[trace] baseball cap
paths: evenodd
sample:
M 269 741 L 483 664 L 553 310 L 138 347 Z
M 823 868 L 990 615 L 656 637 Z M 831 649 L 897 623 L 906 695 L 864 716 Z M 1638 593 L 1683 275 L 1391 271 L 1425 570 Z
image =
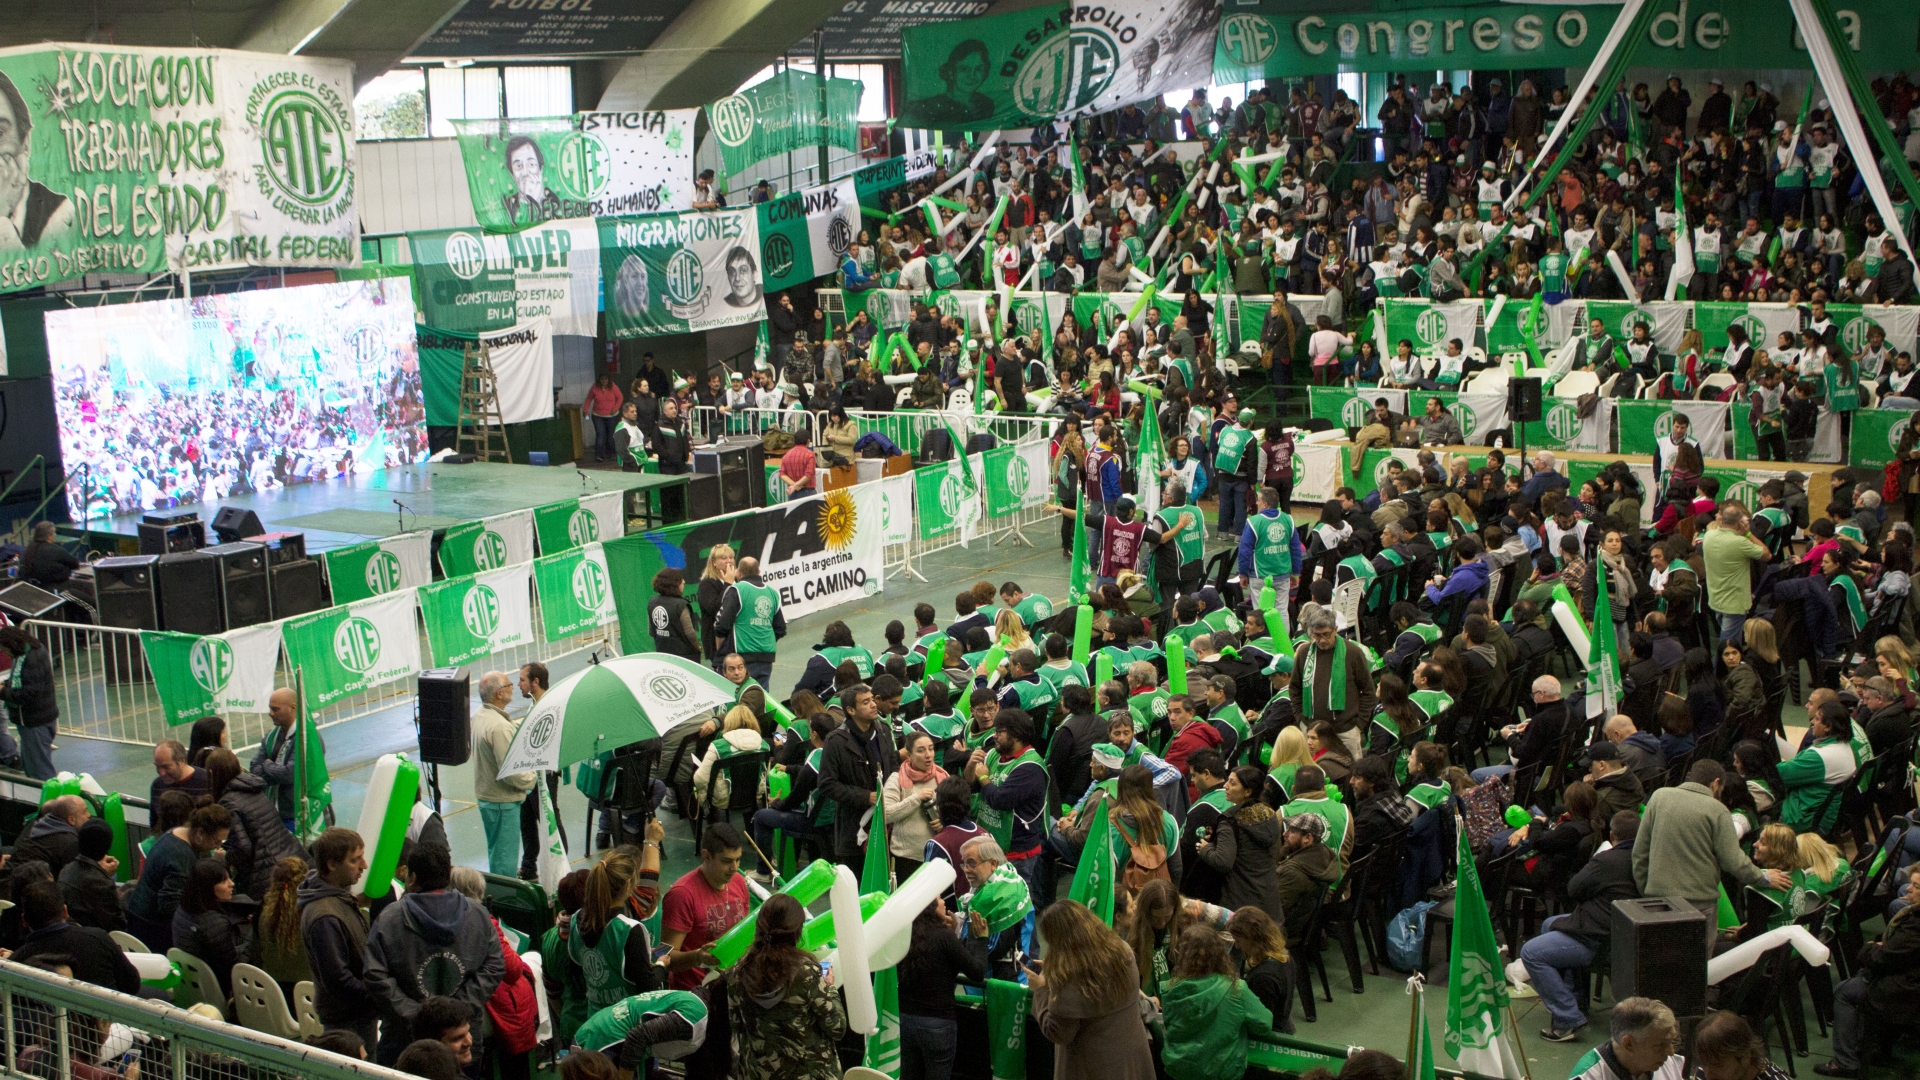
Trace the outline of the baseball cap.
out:
M 1118 769 L 1124 766 L 1126 755 L 1116 744 L 1102 742 L 1095 744 L 1092 749 L 1092 760 L 1108 769 Z
M 1247 408 L 1242 408 L 1238 414 L 1238 420 L 1242 422 L 1247 422 L 1255 419 L 1256 415 L 1255 409 Z
M 1788 124 L 1783 120 L 1776 120 L 1773 129 L 1776 132 L 1782 132 L 1788 130 Z
M 1291 674 L 1294 668 L 1293 656 L 1282 654 L 1274 657 L 1262 671 L 1264 675 Z
M 1618 746 L 1611 742 L 1603 741 L 1589 747 L 1588 756 L 1590 761 L 1613 760 L 1621 760 L 1621 755 Z

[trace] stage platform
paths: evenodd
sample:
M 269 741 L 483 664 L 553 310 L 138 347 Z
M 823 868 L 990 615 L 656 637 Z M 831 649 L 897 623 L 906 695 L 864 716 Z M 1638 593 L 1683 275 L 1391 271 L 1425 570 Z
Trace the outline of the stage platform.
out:
M 268 532 L 303 532 L 309 554 L 416 529 L 442 530 L 459 523 L 579 496 L 611 491 L 629 491 L 628 515 L 649 525 L 662 524 L 652 492 L 686 487 L 689 476 L 474 462 L 466 464 L 434 463 L 388 468 L 348 479 L 292 485 L 268 494 L 235 495 L 217 504 L 190 504 L 169 512 L 197 511 L 209 523 L 221 507 L 231 506 L 254 511 Z M 136 554 L 140 512 L 93 517 L 84 524 L 99 550 L 117 546 L 127 554 Z

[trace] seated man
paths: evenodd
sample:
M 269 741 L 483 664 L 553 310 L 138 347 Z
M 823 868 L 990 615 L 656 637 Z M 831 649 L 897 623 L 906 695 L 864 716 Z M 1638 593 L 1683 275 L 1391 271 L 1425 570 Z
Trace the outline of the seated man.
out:
M 1315 813 L 1296 813 L 1285 817 L 1281 858 L 1275 870 L 1276 900 L 1285 915 L 1285 930 L 1290 941 L 1301 942 L 1307 928 L 1307 919 L 1315 907 L 1307 899 L 1318 890 L 1326 890 L 1338 882 L 1341 876 L 1340 859 L 1326 843 L 1327 821 Z
M 1381 659 L 1388 669 L 1398 671 L 1410 669 L 1410 664 L 1440 640 L 1443 632 L 1427 614 L 1411 603 L 1401 601 L 1393 604 L 1388 614 L 1398 631 L 1394 643 Z
M 1818 832 L 1825 836 L 1838 820 L 1841 801 L 1835 790 L 1854 777 L 1860 764 L 1852 741 L 1853 729 L 1846 707 L 1836 700 L 1824 702 L 1810 713 L 1807 744 L 1793 757 L 1777 764 L 1780 781 L 1785 785 L 1780 820 L 1800 832 Z
M 1587 1053 L 1574 1065 L 1571 1080 L 1681 1080 L 1685 1061 L 1678 1053 L 1678 1028 L 1673 1012 L 1667 1005 L 1651 998 L 1631 997 L 1615 1003 L 1610 1016 L 1610 1039 Z
M 1498 732 L 1508 747 L 1510 763 L 1490 765 L 1473 771 L 1471 777 L 1476 784 L 1495 776 L 1504 775 L 1519 767 L 1545 761 L 1554 751 L 1565 732 L 1568 720 L 1567 703 L 1563 699 L 1558 676 L 1547 674 L 1537 677 L 1530 688 L 1535 710 L 1529 718 L 1516 725 L 1506 725 Z
M 778 829 L 785 838 L 799 841 L 817 836 L 819 831 L 815 824 L 819 809 L 819 774 L 826 738 L 837 725 L 832 715 L 824 710 L 815 714 L 807 722 L 811 745 L 800 763 L 787 769 L 791 782 L 786 797 L 772 799 L 769 805 L 754 812 L 751 825 L 756 853 L 766 852 L 773 847 L 773 832 Z M 775 867 L 763 865 L 749 875 L 763 884 L 768 884 Z
M 1588 1022 L 1568 984 L 1568 975 L 1590 966 L 1599 947 L 1610 938 L 1614 900 L 1638 897 L 1632 863 L 1632 844 L 1640 822 L 1634 811 L 1619 811 L 1610 820 L 1611 847 L 1598 854 L 1567 883 L 1567 898 L 1576 905 L 1572 913 L 1546 918 L 1540 934 L 1524 943 L 1519 958 L 1550 1016 L 1551 1024 L 1541 1032 L 1543 1038 L 1555 1042 L 1572 1042 Z
M 1489 577 L 1489 569 L 1482 557 L 1485 551 L 1478 537 L 1468 535 L 1456 541 L 1453 548 L 1460 561 L 1453 571 L 1443 579 L 1437 574 L 1424 593 L 1428 601 L 1437 608 L 1455 597 L 1484 595 Z

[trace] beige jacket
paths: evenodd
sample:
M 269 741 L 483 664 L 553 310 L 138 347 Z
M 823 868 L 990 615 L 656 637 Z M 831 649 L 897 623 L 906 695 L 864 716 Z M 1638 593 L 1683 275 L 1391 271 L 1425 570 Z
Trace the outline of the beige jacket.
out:
M 538 775 L 530 771 L 496 779 L 518 725 L 493 705 L 483 705 L 475 715 L 473 732 L 475 797 L 477 801 L 496 803 L 520 803 L 534 786 Z
M 932 782 L 915 789 L 910 786 L 903 790 L 901 773 L 897 770 L 886 778 L 882 788 L 884 819 L 891 828 L 888 849 L 892 855 L 917 861 L 923 858 L 926 844 L 932 835 L 930 821 Z M 914 796 L 922 790 L 930 797 L 925 802 Z

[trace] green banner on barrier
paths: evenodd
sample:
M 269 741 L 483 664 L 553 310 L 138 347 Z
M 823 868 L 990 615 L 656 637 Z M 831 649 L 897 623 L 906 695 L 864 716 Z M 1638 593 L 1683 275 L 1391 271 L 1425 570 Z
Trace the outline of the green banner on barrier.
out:
M 1878 469 L 1894 460 L 1914 413 L 1906 410 L 1880 409 L 1862 409 L 1853 414 L 1850 445 L 1848 449 L 1849 464 Z
M 823 117 L 820 104 L 820 78 L 811 72 L 790 69 L 707 106 L 709 125 L 719 146 L 728 177 L 735 176 L 756 163 L 779 154 L 816 149 L 821 139 L 824 124 L 826 143 L 849 152 L 859 152 L 857 116 L 862 89 L 858 81 L 831 78 L 826 81 L 825 112 Z

